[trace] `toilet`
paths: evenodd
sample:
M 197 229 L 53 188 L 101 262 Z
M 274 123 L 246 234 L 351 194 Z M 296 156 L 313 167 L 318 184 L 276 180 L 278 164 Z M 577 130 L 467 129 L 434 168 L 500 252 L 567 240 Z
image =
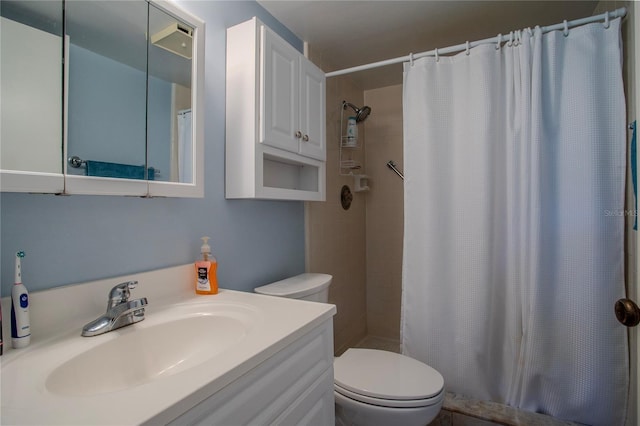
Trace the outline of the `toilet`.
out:
M 426 364 L 406 356 L 391 352 L 371 349 L 350 348 L 334 360 L 334 389 L 336 412 L 336 426 L 385 426 L 395 424 L 406 426 L 425 426 L 435 418 L 440 411 L 444 398 L 444 380 L 441 374 Z M 257 293 L 267 295 L 327 303 L 329 286 L 333 276 L 326 274 L 306 273 L 253 289 Z

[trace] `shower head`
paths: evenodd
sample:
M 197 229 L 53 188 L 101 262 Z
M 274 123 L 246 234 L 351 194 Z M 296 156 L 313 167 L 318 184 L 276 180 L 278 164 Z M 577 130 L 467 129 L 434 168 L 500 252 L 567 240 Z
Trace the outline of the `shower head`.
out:
M 361 122 L 365 120 L 369 115 L 371 112 L 371 108 L 368 106 L 364 106 L 361 108 L 359 108 L 349 102 L 343 101 L 343 109 L 347 108 L 348 105 L 350 107 L 355 111 L 356 115 L 356 122 Z

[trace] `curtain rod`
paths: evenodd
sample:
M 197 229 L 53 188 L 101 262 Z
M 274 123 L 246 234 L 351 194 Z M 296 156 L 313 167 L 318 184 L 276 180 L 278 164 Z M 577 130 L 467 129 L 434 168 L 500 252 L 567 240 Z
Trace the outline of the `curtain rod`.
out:
M 423 57 L 459 52 L 482 44 L 497 43 L 499 38 L 501 43 L 509 41 L 512 33 L 508 34 L 476 41 L 461 44 L 440 49 L 435 49 L 430 51 L 418 53 L 358 66 L 330 72 L 324 74 L 327 78 L 356 72 L 409 61 Z M 627 9 L 624 7 L 612 11 L 580 19 L 569 21 L 549 26 L 541 27 L 543 33 L 557 30 L 562 30 L 602 20 L 608 24 L 609 19 L 613 19 L 626 16 Z

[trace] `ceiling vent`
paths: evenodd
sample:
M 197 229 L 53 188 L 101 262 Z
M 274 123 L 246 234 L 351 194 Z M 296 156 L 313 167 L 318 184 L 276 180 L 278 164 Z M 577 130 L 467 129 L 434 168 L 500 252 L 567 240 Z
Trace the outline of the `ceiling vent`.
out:
M 153 35 L 152 34 L 151 41 L 156 46 L 188 59 L 192 59 L 193 30 L 190 28 L 178 23 L 174 23 L 169 26 Z

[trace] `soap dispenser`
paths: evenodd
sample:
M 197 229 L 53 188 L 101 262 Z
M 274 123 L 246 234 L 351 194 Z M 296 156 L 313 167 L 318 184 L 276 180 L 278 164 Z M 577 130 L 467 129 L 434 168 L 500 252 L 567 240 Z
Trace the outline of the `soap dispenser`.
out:
M 217 262 L 215 257 L 211 256 L 211 249 L 208 243 L 209 237 L 202 237 L 203 242 L 201 249 L 202 259 L 195 262 L 196 274 L 196 294 L 218 294 L 218 286 L 216 273 L 217 269 Z

